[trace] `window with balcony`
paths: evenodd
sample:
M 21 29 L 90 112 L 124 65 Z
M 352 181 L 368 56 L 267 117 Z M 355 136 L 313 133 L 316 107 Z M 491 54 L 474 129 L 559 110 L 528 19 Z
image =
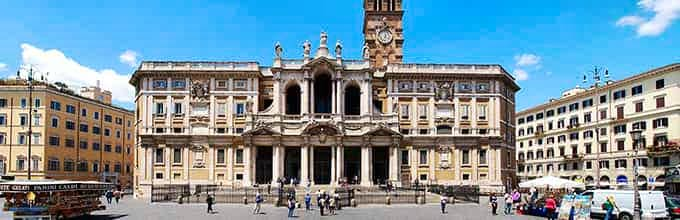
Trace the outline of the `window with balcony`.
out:
M 184 113 L 183 108 L 183 103 L 179 102 L 175 102 L 177 103 L 174 103 L 174 114 L 177 115 L 182 115 Z
M 592 113 L 588 112 L 584 114 L 584 123 L 590 123 L 592 120 L 591 114 Z
M 425 104 L 419 104 L 418 107 L 418 113 L 419 119 L 427 119 L 428 113 L 428 106 Z
M 437 134 L 446 135 L 451 135 L 452 133 L 452 127 L 448 125 L 440 125 L 436 127 L 437 129 Z
M 638 121 L 640 122 L 634 122 L 632 125 L 632 127 L 635 131 L 635 129 L 646 130 L 646 122 L 644 121 Z
M 653 127 L 654 129 L 661 128 L 668 128 L 668 118 L 664 118 L 666 117 L 662 118 L 658 118 L 653 120 Z
M 565 113 L 566 111 L 566 106 L 560 106 L 562 107 L 558 107 L 557 110 L 558 115 L 561 114 Z
M 235 112 L 237 117 L 241 117 L 245 116 L 245 103 L 236 103 L 236 107 Z
M 578 110 L 579 108 L 579 103 L 573 103 L 569 105 L 569 109 L 570 113 L 572 111 Z
M 654 141 L 653 145 L 656 147 L 662 146 L 666 146 L 668 142 L 668 140 L 667 135 L 663 134 L 659 134 L 661 135 L 655 135 L 654 137 Z
M 154 112 L 157 116 L 162 115 L 164 114 L 165 106 L 163 102 L 156 102 L 154 106 Z

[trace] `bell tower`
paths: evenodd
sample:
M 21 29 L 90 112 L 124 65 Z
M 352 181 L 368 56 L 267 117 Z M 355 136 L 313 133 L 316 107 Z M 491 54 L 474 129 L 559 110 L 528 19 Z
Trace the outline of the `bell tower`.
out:
M 364 54 L 364 58 L 369 58 L 372 67 L 382 67 L 389 63 L 401 63 L 403 58 L 403 30 L 402 21 L 403 17 L 402 0 L 364 0 L 364 20 L 363 31 L 365 43 L 365 47 L 367 47 L 368 54 Z

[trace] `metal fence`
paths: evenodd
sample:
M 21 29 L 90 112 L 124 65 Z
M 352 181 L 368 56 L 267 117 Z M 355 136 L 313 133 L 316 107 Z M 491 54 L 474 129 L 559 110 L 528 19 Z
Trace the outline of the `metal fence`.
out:
M 253 187 L 237 187 L 214 185 L 195 185 L 195 191 L 187 201 L 189 203 L 205 203 L 208 195 L 213 195 L 215 203 L 253 203 L 255 200 L 255 196 L 259 191 L 264 200 L 263 202 L 272 204 L 277 201 L 280 201 L 281 195 L 278 189 L 272 189 L 268 190 L 263 188 Z
M 425 187 L 419 186 L 417 187 L 395 187 L 390 189 L 382 188 L 369 188 L 363 189 L 352 194 L 357 203 L 362 204 L 387 204 L 387 198 L 389 198 L 391 204 L 417 204 L 426 201 L 426 194 Z M 420 197 L 423 201 L 418 201 Z
M 480 190 L 478 185 L 464 185 L 450 186 L 434 185 L 428 187 L 430 192 L 454 198 L 452 202 L 468 202 L 479 203 Z
M 173 201 L 182 202 L 183 199 L 190 196 L 190 186 L 187 184 L 168 184 L 166 185 L 152 185 L 151 194 L 151 202 L 171 202 Z

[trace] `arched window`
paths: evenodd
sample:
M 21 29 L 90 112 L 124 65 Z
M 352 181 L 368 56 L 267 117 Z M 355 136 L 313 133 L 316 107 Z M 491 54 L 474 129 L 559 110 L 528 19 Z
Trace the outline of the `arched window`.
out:
M 332 99 L 332 91 L 331 78 L 330 74 L 320 74 L 315 77 L 314 82 L 314 113 L 331 113 Z
M 286 90 L 285 99 L 285 114 L 292 115 L 299 115 L 301 112 L 301 90 L 300 88 L 297 84 L 289 86 Z
M 350 85 L 345 89 L 344 106 L 344 111 L 345 115 L 360 115 L 361 104 L 360 99 L 361 91 L 358 86 L 353 84 L 354 85 Z

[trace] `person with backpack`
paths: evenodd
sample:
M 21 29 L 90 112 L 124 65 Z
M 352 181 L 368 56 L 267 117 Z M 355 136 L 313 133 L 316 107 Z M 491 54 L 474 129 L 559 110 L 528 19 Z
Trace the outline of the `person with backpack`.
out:
M 619 208 L 616 203 L 614 197 L 610 195 L 609 197 L 608 195 L 605 201 L 602 205 L 602 209 L 606 211 L 606 213 L 604 219 L 605 220 L 611 220 L 616 219 L 614 215 L 613 214 L 613 210 L 615 209 L 620 212 Z
M 253 211 L 253 214 L 260 214 L 261 208 L 261 203 L 263 202 L 263 198 L 259 191 L 258 193 L 257 191 L 255 198 L 255 207 Z

